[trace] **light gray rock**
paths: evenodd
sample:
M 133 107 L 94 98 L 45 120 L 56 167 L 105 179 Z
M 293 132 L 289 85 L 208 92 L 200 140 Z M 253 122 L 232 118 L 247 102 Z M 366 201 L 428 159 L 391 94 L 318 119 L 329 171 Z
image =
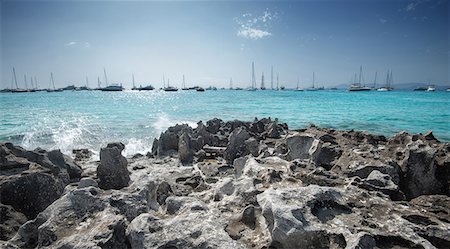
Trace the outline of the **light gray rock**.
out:
M 124 187 L 128 186 L 130 179 L 130 173 L 127 168 L 128 163 L 127 160 L 121 153 L 124 148 L 124 144 L 108 144 L 107 148 L 102 148 L 100 152 L 100 164 L 97 169 L 97 176 L 99 180 L 99 187 L 103 189 L 120 189 Z

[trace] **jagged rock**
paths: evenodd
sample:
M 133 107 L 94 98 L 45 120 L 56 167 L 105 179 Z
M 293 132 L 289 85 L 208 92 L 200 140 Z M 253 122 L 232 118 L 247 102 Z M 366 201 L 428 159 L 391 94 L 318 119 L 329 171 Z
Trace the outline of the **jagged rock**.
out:
M 278 125 L 276 123 L 272 122 L 273 123 L 269 123 L 267 129 L 267 137 L 270 138 L 276 138 L 274 139 L 280 138 L 280 133 L 278 129 Z
M 34 172 L 32 173 L 26 174 L 8 181 L 1 183 L 0 190 L 1 202 L 4 204 L 13 206 L 14 209 L 26 215 L 29 220 L 35 218 L 38 213 L 42 211 L 61 196 L 64 190 L 64 184 L 58 179 L 51 174 L 39 172 Z
M 422 213 L 417 209 L 405 209 L 404 204 L 397 204 L 382 196 L 372 195 L 354 187 L 340 188 L 333 188 L 310 185 L 309 186 L 297 188 L 269 189 L 257 196 L 264 217 L 272 238 L 271 245 L 275 247 L 290 248 L 341 248 L 349 246 L 372 246 L 376 248 L 432 248 L 431 240 L 424 240 L 418 227 L 430 231 L 424 227 L 432 224 L 438 236 L 435 240 L 442 239 L 439 243 L 447 243 L 448 239 L 443 239 L 450 234 L 445 228 L 448 224 L 435 219 L 424 225 L 419 223 L 421 218 L 414 216 Z M 398 216 L 411 217 L 412 223 L 406 219 L 399 219 Z M 361 237 L 362 233 L 367 235 L 366 239 Z M 364 197 L 364 204 L 360 203 Z
M 239 157 L 244 156 L 250 153 L 246 147 L 245 141 L 250 138 L 250 136 L 246 129 L 245 129 L 241 127 L 234 129 L 233 131 L 230 135 L 229 140 L 229 142 L 226 149 L 224 153 L 224 157 L 230 165 L 234 160 L 235 159 Z
M 192 163 L 193 159 L 195 153 L 192 147 L 192 144 L 190 136 L 185 132 L 184 131 L 180 137 L 179 136 L 178 147 L 178 151 L 181 163 L 184 164 L 188 164 Z
M 409 150 L 408 157 L 405 164 L 401 165 L 402 174 L 401 178 L 400 187 L 408 199 L 411 199 L 426 194 L 438 194 L 441 190 L 441 185 L 436 176 L 436 166 L 434 161 L 436 152 L 436 150 L 426 145 L 412 145 Z
M 179 138 L 182 134 L 184 132 L 191 134 L 193 131 L 191 127 L 190 127 L 186 124 L 178 125 L 171 127 L 168 128 L 168 130 L 161 134 L 159 139 L 155 139 L 153 145 L 152 151 L 155 151 L 154 155 L 163 156 L 167 155 L 173 152 L 178 150 L 178 146 Z
M 223 121 L 220 119 L 215 118 L 208 121 L 207 122 L 207 126 L 206 128 L 209 133 L 215 134 L 215 133 L 219 132 L 220 128 L 224 125 Z
M 1 240 L 5 241 L 11 239 L 15 234 L 21 225 L 27 221 L 27 219 L 25 215 L 21 213 L 16 211 L 12 206 L 4 205 L 0 203 L 0 242 Z
M 78 181 L 81 178 L 82 170 L 76 163 L 74 163 L 72 159 L 62 154 L 60 150 L 54 150 L 48 152 L 48 157 L 51 162 L 57 166 L 67 171 L 72 182 Z
M 56 248 L 90 248 L 94 247 L 107 248 L 129 248 L 125 235 L 125 225 L 123 216 L 115 214 L 114 210 L 109 207 L 108 203 L 99 196 L 100 194 L 96 188 L 85 188 L 71 191 L 56 201 L 41 213 L 39 214 L 37 218 L 26 223 L 20 228 L 16 236 L 12 239 L 11 244 L 26 248 L 50 246 Z
M 332 168 L 334 166 L 334 162 L 337 161 L 342 154 L 342 149 L 340 149 L 340 147 L 336 145 L 332 145 L 328 143 L 324 143 L 321 147 L 315 159 L 315 161 L 316 165 L 324 168 L 328 170 Z
M 319 151 L 320 151 L 321 143 L 319 140 L 314 138 L 313 136 L 307 135 L 293 134 L 295 135 L 289 135 L 286 139 L 286 143 L 288 151 L 286 157 L 289 160 L 300 159 L 315 158 Z
M 189 208 L 189 212 L 181 213 L 176 216 L 162 219 L 150 214 L 142 214 L 133 220 L 128 227 L 127 234 L 132 248 L 221 248 L 225 249 L 232 248 L 246 248 L 243 244 L 232 239 L 225 231 L 225 221 L 218 215 L 201 209 Z M 168 200 L 174 198 L 169 196 Z
M 97 169 L 97 176 L 99 179 L 99 187 L 103 189 L 120 189 L 124 187 L 128 186 L 130 179 L 130 174 L 127 168 L 128 163 L 126 158 L 121 155 L 122 150 L 124 149 L 124 145 L 120 143 L 121 144 L 108 144 L 107 148 L 102 148 L 100 152 L 100 164 Z

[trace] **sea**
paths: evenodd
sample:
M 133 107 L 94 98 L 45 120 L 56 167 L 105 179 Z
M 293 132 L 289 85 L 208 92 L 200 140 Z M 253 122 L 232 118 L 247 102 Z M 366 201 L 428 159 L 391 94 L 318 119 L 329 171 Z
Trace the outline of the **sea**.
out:
M 28 149 L 42 148 L 47 150 L 58 149 L 70 156 L 73 149 L 89 148 L 97 155 L 100 148 L 110 142 L 123 142 L 126 147 L 123 153 L 128 156 L 138 153 L 144 154 L 151 150 L 153 139 L 170 126 L 184 122 L 195 128 L 198 121 L 206 121 L 216 117 L 226 121 L 236 119 L 248 121 L 266 117 L 277 118 L 281 122 L 287 123 L 290 129 L 304 128 L 312 124 L 326 128 L 363 130 L 371 133 L 391 136 L 398 132 L 423 133 L 432 130 L 434 135 L 441 141 L 450 141 L 450 92 L 441 91 L 431 92 L 400 91 L 382 92 L 371 91 L 367 92 L 350 92 L 343 90 L 301 91 L 288 91 L 260 90 L 256 91 L 236 90 L 208 90 L 204 92 L 189 91 L 165 92 L 160 90 L 148 91 L 127 91 L 119 92 L 83 91 L 12 93 L 0 93 L 0 142 L 10 142 Z

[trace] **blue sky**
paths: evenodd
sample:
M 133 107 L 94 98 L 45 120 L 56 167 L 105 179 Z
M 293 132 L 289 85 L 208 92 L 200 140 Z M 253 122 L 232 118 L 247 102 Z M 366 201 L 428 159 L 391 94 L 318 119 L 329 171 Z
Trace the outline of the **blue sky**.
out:
M 270 69 L 273 64 L 275 75 L 279 74 L 281 84 L 291 87 L 295 86 L 298 78 L 302 87 L 310 86 L 315 71 L 317 84 L 327 86 L 347 84 L 362 64 L 365 82 L 372 84 L 374 75 L 378 71 L 378 83 L 383 83 L 387 69 L 393 70 L 394 82 L 430 82 L 440 85 L 449 85 L 449 1 L 367 1 L 211 2 L 145 2 L 64 1 L 60 2 L 24 1 L 1 1 L 1 89 L 11 85 L 12 67 L 16 67 L 19 83 L 23 85 L 23 75 L 36 77 L 41 87 L 48 87 L 50 72 L 54 73 L 56 86 L 64 86 L 69 84 L 84 85 L 86 75 L 93 87 L 99 77 L 104 83 L 103 70 L 105 66 L 109 82 L 121 82 L 127 87 L 131 87 L 131 76 L 134 72 L 137 84 L 152 84 L 157 87 L 162 86 L 163 75 L 170 80 L 171 85 L 181 86 L 183 73 L 188 85 L 207 85 L 227 86 L 231 76 L 235 86 L 247 87 L 251 82 L 251 64 L 254 60 L 258 82 L 263 71 L 266 78 L 266 84 L 270 84 Z

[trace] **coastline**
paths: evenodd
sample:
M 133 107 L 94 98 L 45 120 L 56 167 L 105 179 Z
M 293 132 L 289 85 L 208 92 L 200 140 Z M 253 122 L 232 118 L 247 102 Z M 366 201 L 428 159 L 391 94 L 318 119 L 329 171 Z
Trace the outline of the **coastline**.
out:
M 248 122 L 214 119 L 193 128 L 187 125 L 177 125 L 169 128 L 153 141 L 152 151 L 146 155 L 122 156 L 125 145 L 113 142 L 100 150 L 100 161 L 91 161 L 89 150 L 79 150 L 73 159 L 57 151 L 34 150 L 28 151 L 8 143 L 0 146 L 2 174 L 0 179 L 3 209 L 7 215 L 2 227 L 2 243 L 6 248 L 37 247 L 166 248 L 208 248 L 328 248 L 415 247 L 419 248 L 448 247 L 450 243 L 448 211 L 450 207 L 450 144 L 438 141 L 431 132 L 423 135 L 401 132 L 390 138 L 365 132 L 337 130 L 311 126 L 305 129 L 289 130 L 287 125 L 271 119 L 264 119 Z

